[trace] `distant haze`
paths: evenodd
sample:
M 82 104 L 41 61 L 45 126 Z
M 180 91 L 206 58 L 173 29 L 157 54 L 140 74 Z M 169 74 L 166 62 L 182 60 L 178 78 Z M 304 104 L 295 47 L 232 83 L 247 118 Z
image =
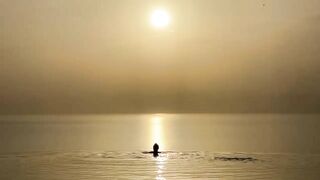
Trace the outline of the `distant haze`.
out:
M 105 0 L 0 0 L 0 114 L 42 113 L 145 113 L 178 112 L 256 113 L 265 112 L 320 113 L 320 0 L 166 0 Z M 160 30 L 153 28 L 149 21 L 152 10 L 158 7 L 166 9 L 171 15 L 172 22 L 166 29 Z

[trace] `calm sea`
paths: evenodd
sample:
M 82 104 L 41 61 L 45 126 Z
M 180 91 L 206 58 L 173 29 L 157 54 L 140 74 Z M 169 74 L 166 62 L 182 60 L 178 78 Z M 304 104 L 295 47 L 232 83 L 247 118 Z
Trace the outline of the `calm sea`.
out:
M 22 179 L 39 180 L 50 180 L 57 179 L 61 180 L 98 179 L 157 179 L 161 180 L 174 179 L 320 179 L 320 115 L 249 114 L 143 114 L 139 115 L 101 115 L 45 116 L 0 116 L 0 180 L 18 180 Z M 151 150 L 155 142 L 159 143 L 161 154 L 156 158 L 145 152 Z

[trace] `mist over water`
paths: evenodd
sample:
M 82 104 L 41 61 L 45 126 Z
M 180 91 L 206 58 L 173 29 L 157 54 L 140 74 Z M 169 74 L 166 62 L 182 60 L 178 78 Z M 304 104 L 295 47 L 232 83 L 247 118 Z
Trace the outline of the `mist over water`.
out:
M 320 175 L 320 60 L 320 0 L 172 0 L 110 0 L 106 1 L 96 0 L 0 0 L 0 180 L 41 180 L 154 179 L 159 180 L 182 179 L 319 179 Z M 168 114 L 154 114 L 162 112 Z
M 32 3 L 10 0 L 1 0 L 0 5 L 0 56 L 1 60 L 0 73 L 0 114 L 18 114 L 121 113 L 155 113 L 159 112 L 180 113 L 208 112 L 213 113 L 319 113 L 320 91 L 319 79 L 320 55 L 319 51 L 320 37 L 320 0 L 243 0 L 239 1 L 229 0 L 172 0 L 168 1 L 146 0 L 133 1 L 129 0 L 106 1 L 92 0 L 71 0 L 65 1 L 37 0 Z M 171 16 L 172 21 L 169 27 L 159 31 L 150 26 L 149 18 L 152 10 L 159 6 L 163 7 Z

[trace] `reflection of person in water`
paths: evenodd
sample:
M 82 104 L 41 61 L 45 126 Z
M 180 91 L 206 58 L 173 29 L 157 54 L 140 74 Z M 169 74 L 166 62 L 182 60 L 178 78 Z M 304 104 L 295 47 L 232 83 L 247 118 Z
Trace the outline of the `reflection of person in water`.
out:
M 159 146 L 156 142 L 153 146 L 153 156 L 156 157 L 157 157 L 159 152 L 158 153 L 159 147 Z

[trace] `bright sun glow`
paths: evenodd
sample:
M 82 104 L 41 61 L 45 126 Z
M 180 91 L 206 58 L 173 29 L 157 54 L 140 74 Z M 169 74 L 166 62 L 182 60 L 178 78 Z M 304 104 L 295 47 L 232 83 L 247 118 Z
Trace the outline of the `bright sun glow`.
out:
M 162 28 L 166 27 L 170 24 L 171 18 L 170 20 L 170 16 L 167 11 L 160 9 L 153 11 L 151 17 L 151 22 L 154 27 L 158 28 Z

